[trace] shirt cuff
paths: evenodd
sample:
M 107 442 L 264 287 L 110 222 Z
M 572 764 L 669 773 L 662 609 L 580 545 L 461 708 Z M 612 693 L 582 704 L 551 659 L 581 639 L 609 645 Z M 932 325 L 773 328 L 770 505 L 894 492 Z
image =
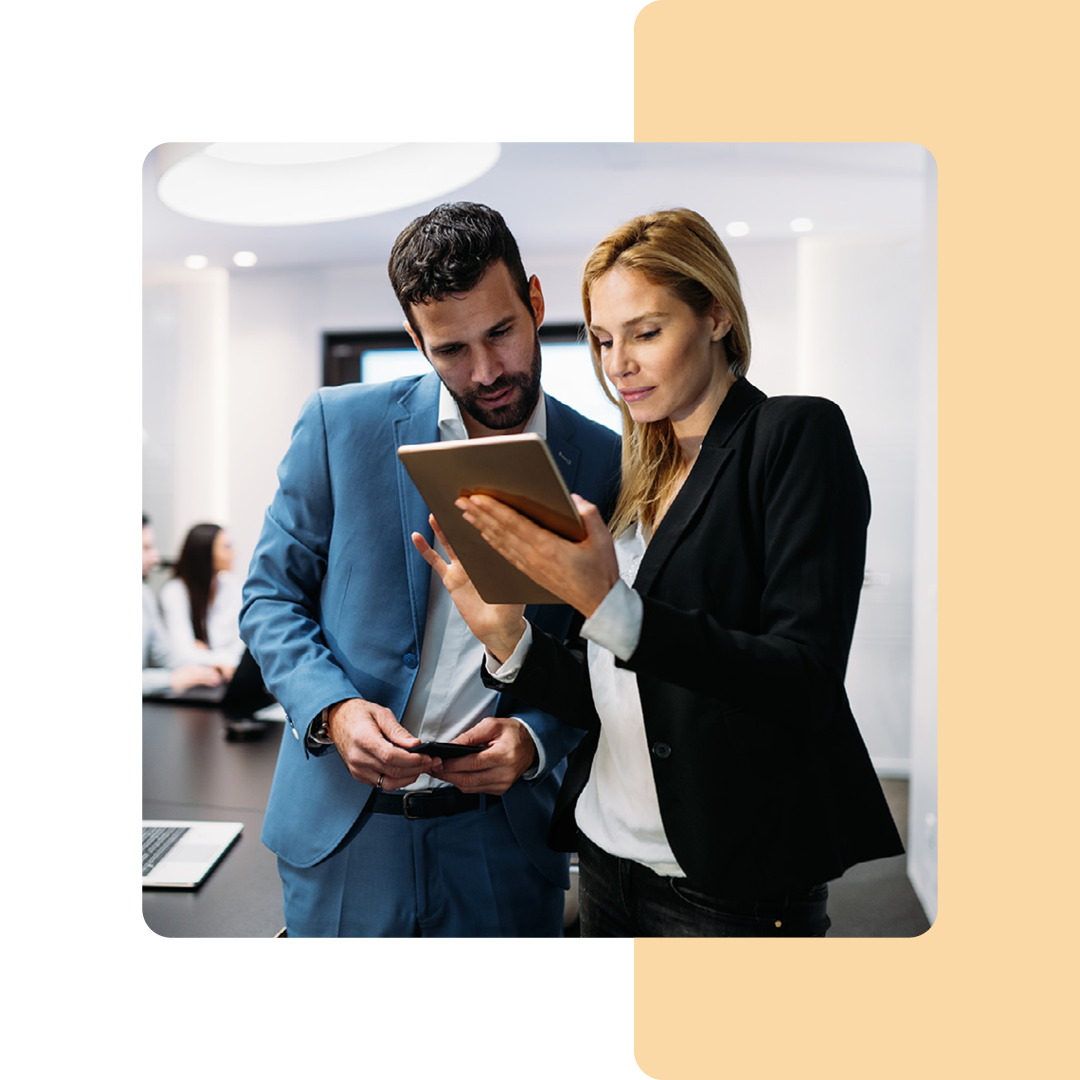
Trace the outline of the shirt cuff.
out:
M 531 737 L 536 749 L 537 757 L 536 764 L 522 774 L 521 779 L 528 781 L 534 779 L 538 776 L 543 774 L 546 762 L 546 758 L 542 743 L 530 726 L 523 720 L 519 717 L 513 717 L 524 727 Z
M 589 619 L 584 622 L 581 631 L 581 636 L 610 651 L 623 662 L 628 661 L 635 651 L 640 641 L 643 616 L 643 603 L 640 595 L 620 579 L 611 589 Z
M 512 683 L 516 678 L 525 660 L 532 643 L 533 637 L 532 624 L 526 620 L 526 627 L 521 638 L 510 656 L 505 663 L 498 667 L 498 659 L 490 652 L 486 651 L 485 664 L 488 671 L 496 680 L 506 683 Z
M 499 660 L 487 650 L 485 657 L 485 664 L 488 671 L 496 680 L 506 683 L 512 683 L 518 675 L 531 646 L 533 637 L 532 625 L 526 620 L 526 626 L 521 638 L 507 661 L 496 669 Z M 520 778 L 529 781 L 544 773 L 546 757 L 542 743 L 530 726 L 519 717 L 514 717 L 528 732 L 534 744 L 537 755 L 536 764 L 525 772 Z

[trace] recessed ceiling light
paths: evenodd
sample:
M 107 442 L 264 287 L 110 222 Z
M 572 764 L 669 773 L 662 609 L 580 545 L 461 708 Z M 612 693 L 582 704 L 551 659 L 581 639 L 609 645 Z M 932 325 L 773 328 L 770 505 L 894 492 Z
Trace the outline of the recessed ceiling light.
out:
M 744 236 L 748 234 L 750 230 L 749 226 L 746 222 L 737 221 L 726 224 L 726 232 L 731 236 Z
M 182 159 L 165 171 L 158 183 L 158 196 L 168 208 L 199 220 L 230 224 L 255 225 L 306 224 L 350 219 L 415 205 L 442 197 L 485 174 L 499 160 L 500 143 L 479 143 L 243 144 L 213 144 Z
M 797 232 L 810 232 L 813 228 L 813 223 L 810 218 L 801 217 L 793 219 L 790 223 L 791 230 Z
M 193 270 L 201 270 L 207 267 L 209 263 L 209 259 L 203 255 L 190 255 L 184 259 L 184 264 L 186 268 Z
M 255 253 L 248 251 L 239 251 L 234 254 L 233 259 L 233 263 L 239 267 L 250 267 L 255 265 L 258 260 Z

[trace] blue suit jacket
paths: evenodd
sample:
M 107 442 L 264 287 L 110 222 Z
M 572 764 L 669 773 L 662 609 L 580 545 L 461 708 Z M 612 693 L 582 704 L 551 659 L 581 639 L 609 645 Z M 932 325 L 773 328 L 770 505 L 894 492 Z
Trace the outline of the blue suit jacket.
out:
M 306 401 L 279 471 L 279 488 L 269 509 L 244 590 L 240 630 L 268 685 L 288 715 L 263 829 L 263 843 L 290 864 L 309 867 L 330 854 L 360 815 L 373 788 L 354 779 L 336 753 L 310 754 L 304 742 L 309 723 L 327 706 L 346 698 L 365 697 L 401 716 L 415 680 L 425 629 L 431 570 L 410 543 L 413 530 L 431 539 L 427 508 L 398 459 L 398 446 L 438 440 L 439 379 L 433 373 L 388 383 L 320 389 Z M 534 780 L 516 782 L 503 798 L 515 837 L 537 867 L 552 881 L 567 887 L 567 857 L 548 848 L 545 837 L 569 751 L 582 733 L 503 693 L 495 714 L 525 719 L 545 747 L 546 771 Z M 617 493 L 620 443 L 613 433 L 547 396 L 547 441 L 570 489 L 609 510 Z M 573 612 L 565 606 L 530 607 L 526 617 L 559 638 L 567 633 Z

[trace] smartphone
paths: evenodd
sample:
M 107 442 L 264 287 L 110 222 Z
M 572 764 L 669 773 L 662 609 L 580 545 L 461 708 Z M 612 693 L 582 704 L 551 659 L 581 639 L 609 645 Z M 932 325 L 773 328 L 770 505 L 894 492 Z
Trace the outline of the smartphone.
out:
M 408 748 L 410 752 L 428 755 L 445 759 L 466 756 L 487 749 L 487 745 L 466 745 L 447 742 L 430 741 L 422 743 L 414 747 Z

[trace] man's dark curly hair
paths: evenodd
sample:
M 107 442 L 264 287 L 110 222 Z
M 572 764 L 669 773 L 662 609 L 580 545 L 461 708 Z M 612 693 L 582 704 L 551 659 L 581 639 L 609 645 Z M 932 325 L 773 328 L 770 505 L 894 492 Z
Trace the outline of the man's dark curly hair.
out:
M 405 314 L 419 338 L 420 334 L 412 316 L 412 305 L 442 300 L 450 294 L 467 292 L 474 288 L 486 271 L 500 259 L 506 264 L 517 292 L 528 311 L 532 312 L 528 278 L 525 273 L 516 241 L 498 212 L 482 204 L 458 202 L 439 205 L 427 214 L 413 220 L 399 235 L 392 249 L 388 269 L 392 286 Z

